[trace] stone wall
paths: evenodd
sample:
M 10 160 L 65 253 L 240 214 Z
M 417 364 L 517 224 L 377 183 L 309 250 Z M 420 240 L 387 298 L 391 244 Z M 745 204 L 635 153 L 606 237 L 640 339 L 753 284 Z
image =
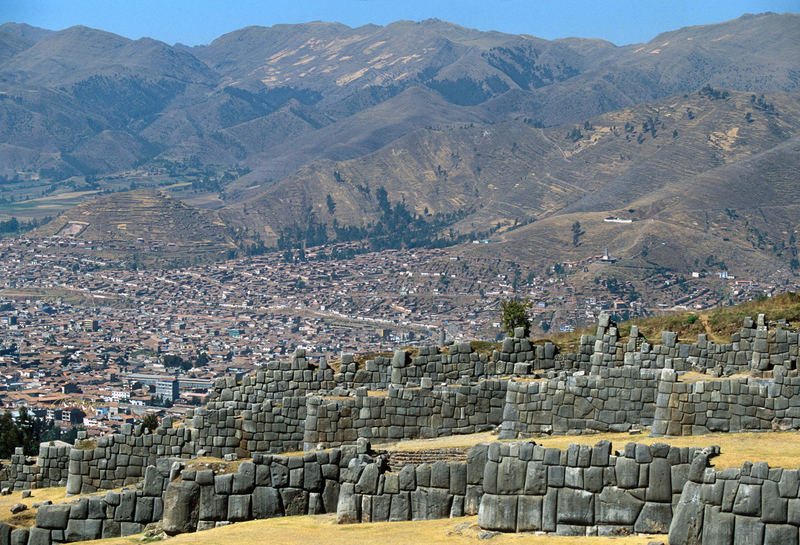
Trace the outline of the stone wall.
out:
M 165 511 L 163 526 L 167 533 L 172 534 L 202 530 L 241 521 L 283 516 L 330 513 L 336 512 L 342 475 L 357 456 L 367 457 L 368 445 L 363 444 L 294 456 L 254 455 L 253 460 L 240 463 L 236 473 L 217 473 L 212 469 L 194 469 L 182 471 L 181 478 L 170 483 L 164 499 Z
M 718 471 L 708 467 L 708 459 L 715 454 L 711 452 L 697 457 L 692 465 L 688 481 L 684 487 L 669 531 L 669 544 L 674 545 L 798 545 L 800 532 L 800 499 L 798 470 L 771 468 L 765 463 L 745 463 L 741 469 L 727 469 Z
M 66 485 L 68 494 L 86 494 L 101 490 L 113 489 L 138 482 L 144 477 L 146 468 L 150 465 L 155 465 L 160 458 L 179 457 L 187 453 L 190 439 L 190 430 L 183 428 L 173 428 L 171 419 L 165 418 L 160 427 L 151 433 L 140 424 L 135 426 L 128 424 L 123 425 L 121 433 L 100 437 L 92 441 L 85 440 L 69 451 L 69 472 Z
M 19 542 L 28 545 L 47 545 L 58 542 L 70 542 L 130 535 L 142 532 L 147 524 L 161 520 L 165 531 L 170 534 L 198 531 L 241 521 L 272 517 L 336 512 L 341 479 L 345 478 L 352 461 L 360 457 L 363 465 L 374 460 L 367 453 L 370 444 L 364 442 L 338 449 L 295 456 L 254 455 L 253 460 L 239 463 L 234 473 L 226 472 L 228 466 L 216 467 L 212 464 L 186 469 L 183 461 L 160 457 L 155 464 L 146 467 L 143 480 L 133 489 L 124 489 L 120 492 L 109 491 L 103 496 L 82 498 L 71 503 L 40 506 L 34 527 L 29 530 L 16 530 Z M 0 543 L 4 531 L 0 527 Z
M 306 417 L 306 405 L 307 397 L 303 395 L 298 397 L 285 397 L 275 400 L 265 400 L 259 403 L 231 402 L 215 402 L 207 407 L 187 411 L 186 427 L 190 428 L 193 440 L 191 451 L 219 457 L 232 453 L 243 457 L 255 452 L 267 453 L 282 452 L 302 449 Z
M 746 464 L 740 469 L 713 470 L 708 460 L 719 453 L 719 448 L 678 448 L 663 444 L 648 445 L 629 443 L 622 452 L 612 453 L 610 442 L 602 441 L 593 446 L 572 444 L 568 449 L 545 448 L 532 442 L 479 444 L 469 450 L 466 460 L 403 465 L 397 472 L 388 467 L 386 454 L 372 452 L 368 441 L 361 439 L 354 445 L 295 456 L 254 455 L 253 460 L 239 463 L 234 473 L 227 472 L 230 466 L 196 463 L 186 469 L 184 462 L 162 457 L 146 468 L 144 480 L 134 488 L 62 504 L 40 506 L 35 527 L 26 530 L 0 526 L 0 542 L 40 545 L 129 535 L 141 532 L 148 523 L 160 520 L 168 535 L 198 531 L 237 522 L 272 517 L 336 512 L 338 523 L 422 520 L 477 514 L 480 527 L 491 531 L 552 533 L 569 536 L 669 533 L 670 545 L 798 544 L 800 533 L 800 471 L 768 467 L 766 463 Z
M 53 446 L 41 445 L 38 457 L 25 456 L 21 447 L 17 447 L 9 463 L 0 469 L 0 488 L 8 488 L 12 490 L 61 486 L 65 486 L 68 476 L 68 458 L 70 446 Z
M 449 346 L 447 350 L 434 346 L 422 346 L 417 349 L 415 355 L 403 350 L 396 350 L 391 359 L 380 356 L 366 360 L 363 367 L 359 368 L 352 354 L 343 354 L 341 361 L 340 372 L 333 376 L 337 385 L 346 388 L 358 388 L 363 387 L 373 390 L 384 390 L 390 385 L 419 386 L 425 377 L 434 383 L 455 382 L 466 378 L 476 382 L 488 374 L 487 365 L 489 361 L 488 355 L 474 352 L 469 343 L 460 343 Z
M 426 520 L 477 514 L 483 492 L 482 484 L 483 470 L 486 460 L 486 444 L 471 449 L 466 462 L 437 461 L 431 464 L 426 463 L 405 465 L 398 471 L 390 471 L 386 465 L 379 462 L 364 464 L 354 464 L 343 480 L 337 508 L 337 522 L 343 523 Z
M 663 444 L 646 445 L 629 443 L 623 452 L 613 455 L 610 442 L 600 441 L 594 447 L 574 444 L 565 450 L 543 447 L 532 442 L 507 444 L 493 443 L 488 447 L 487 461 L 483 475 L 483 493 L 479 510 L 479 524 L 483 529 L 510 532 L 538 531 L 572 536 L 595 535 L 608 536 L 638 533 L 666 533 L 672 520 L 673 508 L 687 479 L 691 461 L 700 449 L 678 448 Z
M 775 369 L 773 378 L 734 377 L 718 380 L 694 382 L 680 382 L 675 372 L 665 372 L 659 387 L 653 430 L 654 435 L 695 435 L 718 432 L 759 431 L 778 429 L 784 430 L 800 428 L 800 376 L 785 376 L 782 366 Z
M 678 344 L 675 333 L 663 332 L 661 345 L 649 345 L 633 326 L 627 339 L 621 339 L 616 325 L 603 315 L 595 335 L 582 335 L 577 354 L 562 354 L 553 344 L 535 346 L 518 331 L 491 355 L 475 353 L 467 342 L 444 349 L 428 346 L 412 352 L 396 351 L 392 358 L 374 357 L 360 367 L 352 355 L 343 354 L 340 368 L 334 371 L 322 357 L 314 364 L 300 348 L 289 362 L 268 362 L 264 369 L 237 382 L 231 377 L 217 380 L 208 406 L 188 411 L 185 424 L 174 429 L 170 420 L 152 434 L 127 426 L 123 432 L 100 439 L 96 447 L 75 451 L 68 468 L 64 449 L 47 449 L 37 462 L 17 456 L 0 477 L 4 485 L 20 488 L 62 483 L 67 468 L 70 492 L 116 487 L 139 480 L 145 467 L 159 457 L 225 456 L 232 453 L 244 458 L 254 453 L 277 453 L 325 445 L 339 445 L 363 436 L 377 441 L 477 432 L 503 423 L 503 438 L 529 434 L 623 430 L 652 424 L 656 434 L 691 434 L 728 430 L 800 428 L 799 392 L 800 380 L 797 376 L 798 334 L 776 324 L 769 328 L 762 315 L 755 321 L 748 318 L 729 344 L 714 344 L 700 334 L 696 343 Z M 692 369 L 722 376 L 749 371 L 754 378 L 692 383 L 676 381 L 676 376 Z
M 590 432 L 626 431 L 634 427 L 651 425 L 655 410 L 656 393 L 661 371 L 627 366 L 615 368 L 603 367 L 598 377 L 563 373 L 556 378 L 532 380 L 509 380 L 505 402 L 501 438 L 508 438 L 541 433 L 575 434 Z
M 171 475 L 170 460 L 161 458 L 156 465 L 147 467 L 143 485 L 135 489 L 124 489 L 120 492 L 109 491 L 104 495 L 80 498 L 70 503 L 41 505 L 37 512 L 35 526 L 29 529 L 18 529 L 13 531 L 10 542 L 31 545 L 49 545 L 53 543 L 63 543 L 124 536 L 141 533 L 147 524 L 161 520 L 164 506 L 162 496 Z
M 219 379 L 210 395 L 210 401 L 205 407 L 187 412 L 187 427 L 191 429 L 192 453 L 201 452 L 218 457 L 233 453 L 243 456 L 256 452 L 282 452 L 301 449 L 306 417 L 306 395 L 333 390 L 335 386 L 333 369 L 329 368 L 324 358 L 315 367 L 306 357 L 305 350 L 298 348 L 290 362 L 267 362 L 265 370 L 243 377 L 240 385 L 231 377 Z
M 306 449 L 338 445 L 361 437 L 376 441 L 384 441 L 417 438 L 429 438 L 448 435 L 475 433 L 492 429 L 498 426 L 502 419 L 502 407 L 505 396 L 506 381 L 484 380 L 477 383 L 433 387 L 427 377 L 423 377 L 421 388 L 396 388 L 390 386 L 385 396 L 368 395 L 366 389 L 359 389 L 355 398 L 327 399 L 323 397 L 311 397 L 308 401 L 308 416 L 305 423 L 304 445 Z

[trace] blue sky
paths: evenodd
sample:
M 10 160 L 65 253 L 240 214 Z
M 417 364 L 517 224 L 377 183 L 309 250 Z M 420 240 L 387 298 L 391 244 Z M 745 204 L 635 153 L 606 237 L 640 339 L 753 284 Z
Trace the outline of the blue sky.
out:
M 296 0 L 292 1 L 212 0 L 0 0 L 0 22 L 21 22 L 52 29 L 60 29 L 79 24 L 102 29 L 133 38 L 147 36 L 171 43 L 180 42 L 191 45 L 207 43 L 220 35 L 245 26 L 306 22 L 315 20 L 338 21 L 353 27 L 368 23 L 384 24 L 401 19 L 417 20 L 438 18 L 481 30 L 497 30 L 510 33 L 523 33 L 549 39 L 572 36 L 606 39 L 620 45 L 648 41 L 660 32 L 687 26 L 725 21 L 747 13 L 774 12 L 800 12 L 800 0 L 560 0 Z

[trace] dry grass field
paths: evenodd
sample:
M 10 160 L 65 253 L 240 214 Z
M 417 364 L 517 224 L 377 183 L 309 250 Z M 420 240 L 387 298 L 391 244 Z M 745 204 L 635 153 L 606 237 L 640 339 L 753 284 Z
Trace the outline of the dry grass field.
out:
M 479 538 L 482 532 L 477 525 L 477 517 L 468 517 L 427 521 L 395 522 L 348 525 L 337 525 L 333 515 L 319 515 L 317 516 L 287 517 L 241 523 L 192 534 L 185 534 L 174 537 L 166 541 L 171 545 L 201 545 L 267 543 L 271 545 L 299 545 L 318 544 L 333 545 L 388 544 L 453 545 L 488 542 L 493 545 L 568 545 L 575 544 L 598 545 L 645 545 L 653 541 L 666 542 L 666 536 L 638 536 L 607 538 L 539 536 L 528 534 L 498 534 L 488 540 Z M 141 535 L 87 542 L 99 545 L 131 545 L 141 543 Z
M 622 450 L 627 442 L 656 443 L 666 443 L 680 447 L 720 445 L 722 454 L 711 461 L 716 468 L 740 467 L 746 461 L 767 461 L 771 467 L 800 468 L 800 431 L 787 432 L 738 433 L 728 434 L 712 434 L 700 436 L 664 437 L 651 437 L 645 432 L 636 434 L 622 433 L 590 434 L 575 436 L 549 436 L 533 438 L 532 440 L 547 447 L 566 448 L 572 443 L 593 445 L 602 440 L 610 440 L 615 450 Z M 379 447 L 391 450 L 422 450 L 436 448 L 449 448 L 466 447 L 482 442 L 491 442 L 497 440 L 496 436 L 488 432 L 477 434 L 445 437 L 436 439 L 412 440 Z
M 0 496 L 0 521 L 8 523 L 15 527 L 30 527 L 34 525 L 37 509 L 33 508 L 33 504 L 49 500 L 53 503 L 62 503 L 69 502 L 82 497 L 101 496 L 105 495 L 106 491 L 80 496 L 75 496 L 67 497 L 65 487 L 55 487 L 51 488 L 37 489 L 31 491 L 31 497 L 22 499 L 22 491 L 16 491 L 6 496 Z M 17 503 L 21 503 L 27 505 L 28 509 L 15 515 L 11 515 L 10 508 Z

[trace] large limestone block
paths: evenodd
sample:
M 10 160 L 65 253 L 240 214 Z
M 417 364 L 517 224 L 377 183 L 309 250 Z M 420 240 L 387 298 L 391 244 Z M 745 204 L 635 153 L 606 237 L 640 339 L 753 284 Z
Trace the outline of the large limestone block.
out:
M 360 518 L 361 500 L 360 495 L 355 494 L 355 486 L 351 483 L 343 483 L 341 486 L 337 506 L 337 524 L 348 524 L 360 522 Z
M 470 449 L 467 455 L 467 483 L 472 485 L 481 484 L 483 479 L 484 471 L 487 460 L 488 443 L 479 443 Z
M 251 495 L 247 494 L 243 494 L 239 495 L 231 495 L 228 499 L 228 505 L 227 520 L 234 522 L 247 520 L 251 518 Z
M 93 540 L 101 538 L 102 522 L 94 519 L 85 520 L 71 519 L 68 523 L 65 533 L 65 538 L 68 542 Z
M 547 489 L 547 467 L 538 462 L 532 462 L 527 462 L 526 477 L 525 475 L 524 493 L 528 495 L 543 495 Z
M 524 495 L 518 497 L 517 527 L 517 531 L 521 532 L 534 531 L 538 531 L 542 530 L 542 516 L 543 496 L 534 496 Z
M 617 485 L 621 488 L 628 489 L 638 487 L 639 479 L 639 464 L 633 459 L 624 457 L 620 457 L 616 459 L 615 472 Z
M 656 502 L 671 502 L 672 496 L 671 471 L 671 467 L 665 458 L 654 458 L 649 465 L 649 476 L 646 497 L 647 501 Z
M 27 545 L 51 545 L 51 532 L 52 531 L 36 527 L 35 527 L 30 529 L 28 538 Z
M 406 521 L 411 519 L 410 496 L 410 492 L 403 492 L 401 493 L 391 495 L 390 504 L 389 521 Z
M 705 510 L 702 541 L 703 545 L 733 545 L 734 521 L 734 515 L 731 513 L 721 512 L 719 507 L 715 506 L 706 506 Z
M 177 481 L 169 483 L 164 498 L 162 526 L 166 534 L 173 535 L 196 531 L 199 511 L 200 487 L 195 481 Z
M 55 504 L 51 505 L 42 505 L 39 509 L 36 518 L 36 525 L 38 528 L 62 530 L 66 529 L 68 523 L 70 510 L 71 508 L 69 504 Z
M 218 521 L 223 520 L 227 514 L 227 495 L 216 494 L 215 490 L 213 486 L 202 486 L 200 493 L 200 501 L 198 519 L 205 521 Z
M 704 514 L 704 505 L 701 499 L 702 485 L 689 481 L 685 486 L 674 512 L 669 532 L 669 545 L 700 545 Z
M 642 509 L 634 526 L 634 530 L 638 533 L 664 534 L 668 533 L 673 515 L 671 503 L 659 503 L 647 502 Z
M 761 486 L 756 484 L 740 484 L 733 505 L 733 514 L 742 515 L 761 517 Z
M 335 513 L 337 509 L 337 505 L 340 489 L 340 485 L 338 481 L 327 479 L 322 494 L 323 505 L 326 513 Z
M 499 494 L 518 494 L 522 492 L 525 486 L 527 463 L 513 457 L 505 457 L 500 463 L 498 468 L 497 487 Z
M 301 515 L 307 514 L 308 510 L 309 493 L 307 491 L 297 488 L 284 488 L 279 491 L 286 516 Z
M 375 494 L 377 490 L 379 475 L 379 469 L 377 464 L 373 463 L 367 465 L 364 469 L 355 487 L 355 492 L 359 494 Z
M 583 490 L 564 488 L 559 491 L 558 498 L 557 519 L 559 524 L 572 524 L 588 526 L 594 524 L 594 494 Z
M 512 532 L 516 531 L 517 503 L 517 496 L 503 496 L 491 494 L 485 494 L 482 499 L 478 515 L 478 522 L 480 527 L 484 529 L 489 530 Z
M 260 486 L 255 488 L 252 497 L 252 515 L 254 519 L 271 518 L 282 514 L 281 498 L 277 490 L 274 487 Z
M 449 493 L 449 490 L 436 488 L 431 488 L 428 492 L 428 505 L 427 503 L 428 512 L 426 518 L 429 520 L 434 520 L 449 517 L 451 510 L 451 505 L 452 497 Z
M 596 502 L 597 523 L 609 525 L 633 525 L 636 521 L 643 506 L 644 502 L 636 498 L 628 492 L 619 488 L 610 486 L 605 488 L 597 497 Z
M 761 503 L 761 522 L 783 524 L 787 522 L 787 500 L 779 496 L 779 488 L 778 483 L 769 480 L 764 482 L 762 486 Z
M 798 545 L 798 529 L 795 527 L 790 525 L 776 524 L 767 524 L 765 529 L 763 545 Z
M 735 516 L 734 531 L 734 543 L 737 545 L 764 545 L 764 535 L 765 525 L 758 518 L 739 515 Z

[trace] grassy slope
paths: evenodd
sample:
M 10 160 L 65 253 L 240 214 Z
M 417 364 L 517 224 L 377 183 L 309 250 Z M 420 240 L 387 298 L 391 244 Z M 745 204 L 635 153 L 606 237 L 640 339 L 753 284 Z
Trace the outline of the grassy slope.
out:
M 703 333 L 708 335 L 709 340 L 720 343 L 727 343 L 731 341 L 731 334 L 740 330 L 745 317 L 750 316 L 755 320 L 758 314 L 763 313 L 768 321 L 786 320 L 792 328 L 800 327 L 800 294 L 789 292 L 774 297 L 755 300 L 735 306 L 702 311 L 684 311 L 619 323 L 620 334 L 623 338 L 628 336 L 632 325 L 636 325 L 641 333 L 652 343 L 661 344 L 661 331 L 673 331 L 677 333 L 681 342 L 696 342 L 697 335 Z M 572 351 L 577 345 L 582 334 L 594 334 L 594 328 L 551 336 L 547 338 L 561 347 L 562 351 Z M 690 316 L 699 317 L 691 323 Z

